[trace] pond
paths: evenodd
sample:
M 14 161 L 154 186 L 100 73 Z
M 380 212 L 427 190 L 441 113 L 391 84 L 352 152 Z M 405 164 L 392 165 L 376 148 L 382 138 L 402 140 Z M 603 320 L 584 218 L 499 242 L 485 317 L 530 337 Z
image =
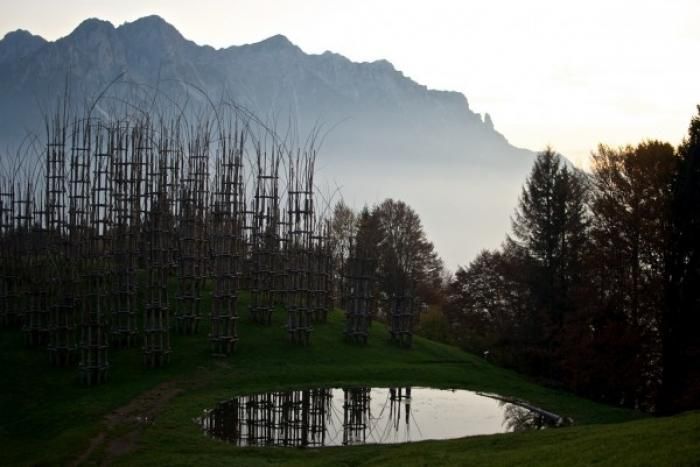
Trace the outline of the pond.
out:
M 196 420 L 206 435 L 240 446 L 273 446 L 306 447 L 341 446 L 367 444 L 386 444 L 448 439 L 470 436 L 529 430 L 563 425 L 571 422 L 556 415 L 521 402 L 510 401 L 499 396 L 463 390 L 449 390 L 419 387 L 372 388 L 367 387 L 349 388 L 323 388 L 256 394 L 237 397 L 219 403 Z

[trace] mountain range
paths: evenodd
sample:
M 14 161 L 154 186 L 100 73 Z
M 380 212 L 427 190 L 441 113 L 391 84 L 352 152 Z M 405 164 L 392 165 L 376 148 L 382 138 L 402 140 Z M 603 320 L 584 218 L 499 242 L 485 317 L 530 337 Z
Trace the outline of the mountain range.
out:
M 433 90 L 410 79 L 386 60 L 356 63 L 336 53 L 308 54 L 280 34 L 256 43 L 217 49 L 185 39 L 177 29 L 158 16 L 150 16 L 117 26 L 99 19 L 87 19 L 68 35 L 52 42 L 23 30 L 11 31 L 0 42 L 0 148 L 7 151 L 19 145 L 28 134 L 43 138 L 43 114 L 67 91 L 74 102 L 97 102 L 101 112 L 109 112 L 109 102 L 118 103 L 126 99 L 146 105 L 157 94 L 192 109 L 204 108 L 211 102 L 234 102 L 278 129 L 289 130 L 290 122 L 300 141 L 315 128 L 323 137 L 319 166 L 331 192 L 338 186 L 345 200 L 356 207 L 388 197 L 402 198 L 416 208 L 436 245 L 450 266 L 466 262 L 482 247 L 496 247 L 508 227 L 508 218 L 534 153 L 514 147 L 495 128 L 490 115 L 473 112 L 466 97 L 459 92 Z

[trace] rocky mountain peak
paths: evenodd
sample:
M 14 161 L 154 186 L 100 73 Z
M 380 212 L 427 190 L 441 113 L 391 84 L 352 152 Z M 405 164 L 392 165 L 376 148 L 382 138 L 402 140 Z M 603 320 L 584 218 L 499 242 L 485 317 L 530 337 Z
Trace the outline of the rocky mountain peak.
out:
M 29 31 L 22 29 L 16 29 L 18 30 L 8 32 L 3 38 L 0 42 L 9 41 L 22 41 L 29 40 L 32 38 L 40 38 L 43 42 L 43 39 L 30 33 Z
M 0 42 L 0 63 L 10 62 L 19 60 L 33 53 L 41 47 L 46 44 L 46 40 L 23 29 L 20 29 L 7 33 Z
M 89 36 L 97 34 L 103 34 L 112 32 L 115 29 L 113 24 L 108 21 L 95 18 L 89 18 L 80 23 L 69 35 L 68 38 L 75 40 L 81 40 L 89 38 Z
M 484 122 L 485 126 L 489 129 L 492 130 L 494 129 L 494 125 L 492 119 L 492 118 L 489 113 L 485 113 L 484 118 Z
M 132 22 L 128 22 L 121 25 L 118 29 L 121 34 L 135 39 L 144 40 L 173 41 L 181 42 L 186 40 L 184 38 L 176 28 L 161 17 L 157 15 L 152 15 L 140 18 Z
M 271 52 L 286 52 L 303 53 L 299 47 L 293 43 L 285 36 L 281 34 L 277 34 L 267 38 L 259 42 L 246 45 L 258 51 Z

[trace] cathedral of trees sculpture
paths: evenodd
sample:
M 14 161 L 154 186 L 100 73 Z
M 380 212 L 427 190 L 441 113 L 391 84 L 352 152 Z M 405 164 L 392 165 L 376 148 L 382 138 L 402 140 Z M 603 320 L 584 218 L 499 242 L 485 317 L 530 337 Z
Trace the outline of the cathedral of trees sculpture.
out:
M 252 116 L 234 110 L 225 116 L 217 110 L 216 119 L 188 122 L 181 116 L 166 117 L 160 114 L 112 112 L 120 117 L 96 116 L 95 111 L 75 112 L 66 105 L 47 119 L 39 157 L 0 158 L 0 325 L 20 327 L 28 346 L 47 350 L 52 366 L 79 368 L 80 381 L 89 386 L 107 381 L 112 350 L 141 346 L 145 367 L 166 366 L 172 353 L 171 332 L 186 335 L 198 334 L 200 320 L 208 318 L 210 351 L 215 357 L 234 353 L 239 336 L 239 298 L 243 290 L 249 291 L 252 322 L 270 326 L 276 309 L 285 309 L 287 333 L 292 344 L 310 344 L 313 323 L 323 323 L 334 304 L 332 282 L 334 276 L 329 227 L 314 184 L 316 150 L 312 145 L 293 147 Z

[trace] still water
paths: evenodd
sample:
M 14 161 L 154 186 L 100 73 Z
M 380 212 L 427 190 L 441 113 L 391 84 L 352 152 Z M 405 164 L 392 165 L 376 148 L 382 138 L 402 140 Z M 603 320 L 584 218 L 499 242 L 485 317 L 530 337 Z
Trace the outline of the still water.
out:
M 562 425 L 565 421 L 556 415 L 530 406 L 507 402 L 497 396 L 477 393 L 465 390 L 448 390 L 419 387 L 363 388 L 324 388 L 257 394 L 237 397 L 219 403 L 196 420 L 206 435 L 240 446 L 272 446 L 313 447 L 370 444 L 385 444 L 457 438 L 467 436 L 529 430 Z

